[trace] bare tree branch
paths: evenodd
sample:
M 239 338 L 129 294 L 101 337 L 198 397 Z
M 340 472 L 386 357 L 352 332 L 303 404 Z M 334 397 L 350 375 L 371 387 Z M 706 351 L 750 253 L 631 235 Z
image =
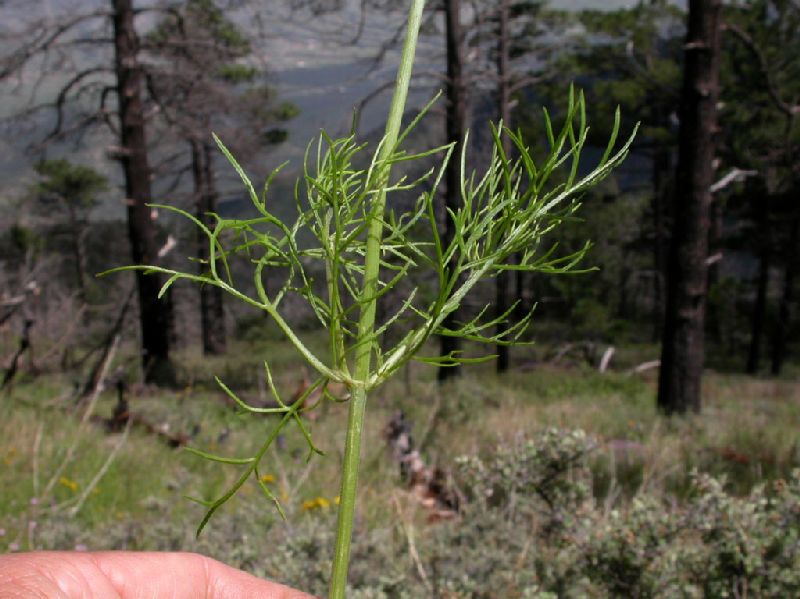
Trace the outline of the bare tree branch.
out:
M 745 178 L 758 175 L 758 171 L 752 170 L 744 170 L 737 168 L 733 168 L 730 172 L 712 185 L 708 190 L 713 194 L 717 193 L 731 184 L 745 179 Z
M 0 63 L 0 80 L 4 79 L 17 72 L 25 66 L 34 57 L 53 48 L 59 42 L 60 38 L 84 22 L 100 18 L 111 18 L 111 13 L 104 10 L 93 11 L 93 12 L 77 16 L 51 30 L 43 25 L 38 25 L 30 31 L 21 32 L 20 37 L 27 38 L 34 38 L 19 46 L 10 56 L 4 57 Z

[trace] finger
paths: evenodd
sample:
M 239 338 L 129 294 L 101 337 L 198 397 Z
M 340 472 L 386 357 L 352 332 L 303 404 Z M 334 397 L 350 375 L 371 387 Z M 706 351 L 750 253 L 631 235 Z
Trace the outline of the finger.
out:
M 22 598 L 73 599 L 77 598 L 118 599 L 160 598 L 177 599 L 247 599 L 252 598 L 275 599 L 312 599 L 307 595 L 271 582 L 265 581 L 201 555 L 188 553 L 119 552 L 78 553 L 74 552 L 34 552 L 0 556 L 0 599 Z

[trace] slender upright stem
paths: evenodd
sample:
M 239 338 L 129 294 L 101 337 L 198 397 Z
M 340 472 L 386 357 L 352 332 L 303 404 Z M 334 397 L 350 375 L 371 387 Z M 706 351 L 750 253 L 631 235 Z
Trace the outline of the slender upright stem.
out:
M 383 231 L 383 217 L 386 198 L 385 188 L 390 174 L 390 166 L 387 161 L 394 151 L 399 133 L 406 102 L 424 4 L 424 0 L 412 0 L 408 21 L 407 32 L 385 134 L 382 145 L 379 150 L 379 171 L 375 181 L 376 187 L 379 191 L 370 209 L 364 279 L 361 297 L 361 309 L 358 329 L 357 352 L 355 360 L 355 379 L 361 383 L 353 389 L 349 409 L 337 528 L 337 535 L 329 595 L 329 599 L 344 599 L 347 580 L 355 506 L 363 423 L 367 397 L 366 383 L 369 379 L 371 365 L 372 343 L 366 341 L 373 335 L 376 310 L 376 298 L 380 261 L 380 248 Z
M 509 70 L 510 56 L 510 35 L 509 31 L 510 9 L 510 0 L 501 0 L 498 10 L 497 55 L 497 74 L 498 78 L 497 97 L 497 110 L 500 122 L 506 127 L 511 128 L 511 82 Z M 512 271 L 504 270 L 499 273 L 496 280 L 496 315 L 500 316 L 506 312 L 509 303 L 510 287 Z M 496 346 L 497 358 L 496 369 L 499 374 L 508 371 L 509 365 L 509 347 L 501 343 Z M 510 137 L 501 131 L 501 137 L 503 151 L 506 157 L 510 159 L 512 146 Z M 499 334 L 505 329 L 505 323 L 500 322 L 496 327 Z M 521 297 L 521 290 L 518 285 L 517 298 Z

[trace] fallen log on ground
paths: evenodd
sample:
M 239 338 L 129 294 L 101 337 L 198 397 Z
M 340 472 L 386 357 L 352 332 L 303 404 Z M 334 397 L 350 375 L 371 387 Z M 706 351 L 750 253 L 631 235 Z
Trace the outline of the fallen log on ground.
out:
M 453 518 L 458 514 L 459 498 L 449 480 L 446 472 L 441 468 L 428 466 L 415 446 L 411 431 L 411 425 L 402 411 L 398 411 L 385 428 L 384 434 L 391 449 L 394 461 L 398 463 L 402 480 L 406 483 L 409 492 L 429 513 L 428 518 L 430 522 Z

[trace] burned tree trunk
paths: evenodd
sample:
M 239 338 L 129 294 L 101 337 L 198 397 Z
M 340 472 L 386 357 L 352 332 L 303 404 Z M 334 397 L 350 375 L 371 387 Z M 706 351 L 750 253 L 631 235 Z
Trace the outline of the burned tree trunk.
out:
M 446 190 L 445 207 L 456 212 L 460 203 L 460 189 L 459 156 L 461 151 L 465 133 L 466 103 L 463 74 L 462 34 L 460 20 L 460 0 L 446 0 L 444 4 L 446 20 L 447 78 L 446 96 L 447 100 L 446 133 L 447 141 L 456 143 L 455 154 L 446 167 Z M 453 355 L 460 350 L 460 341 L 457 337 L 441 336 L 441 356 Z M 442 240 L 446 247 L 454 238 L 454 226 L 448 214 L 444 211 L 445 230 Z M 448 366 L 439 368 L 438 379 L 441 382 L 460 374 L 460 366 Z M 454 311 L 444 320 L 444 327 L 451 329 L 458 328 L 456 323 L 459 319 L 458 311 Z
M 787 351 L 787 336 L 791 327 L 792 321 L 793 295 L 798 263 L 797 253 L 800 245 L 800 215 L 796 215 L 792 220 L 788 246 L 786 254 L 786 262 L 782 294 L 778 311 L 778 319 L 772 348 L 771 371 L 773 375 L 781 374 Z
M 652 331 L 653 341 L 658 341 L 663 331 L 664 303 L 666 272 L 667 222 L 665 224 L 670 185 L 669 187 L 670 172 L 672 168 L 671 147 L 668 143 L 659 143 L 655 149 L 652 168 L 653 191 L 652 208 L 654 241 L 653 242 L 653 280 Z M 659 110 L 655 122 L 661 127 L 669 127 L 669 121 L 663 110 Z
M 80 299 L 86 301 L 87 288 L 85 278 L 86 260 L 83 246 L 86 234 L 86 228 L 85 223 L 80 220 L 74 206 L 68 203 L 67 209 L 68 213 L 70 232 L 70 242 L 74 265 L 76 282 Z
M 714 173 L 715 135 L 717 124 L 717 105 L 719 94 L 719 21 L 722 0 L 690 0 L 680 114 L 679 151 L 674 208 L 674 230 L 670 249 L 667 298 L 658 393 L 658 407 L 667 413 L 699 412 L 701 407 L 701 384 L 704 361 L 704 327 L 708 269 L 707 265 L 710 193 Z
M 5 373 L 2 381 L 0 384 L 0 390 L 4 389 L 11 384 L 18 372 L 20 360 L 26 351 L 30 352 L 31 344 L 31 330 L 36 321 L 28 318 L 24 322 L 24 326 L 22 335 L 20 339 L 18 349 L 14 355 L 8 368 Z
M 767 296 L 770 266 L 770 261 L 769 256 L 766 252 L 761 257 L 759 261 L 759 271 L 757 283 L 756 298 L 753 310 L 751 325 L 751 336 L 746 367 L 746 371 L 750 374 L 756 374 L 759 368 L 761 347 L 764 329 Z
M 663 215 L 664 211 L 663 202 L 664 196 L 661 189 L 656 186 L 652 203 L 654 232 L 653 255 L 654 272 L 653 277 L 653 301 L 652 310 L 653 330 L 652 334 L 654 342 L 658 340 L 663 330 L 664 296 L 664 276 L 665 270 L 664 265 L 666 261 L 664 257 L 664 220 Z
M 498 19 L 498 28 L 497 67 L 498 83 L 497 96 L 499 120 L 507 127 L 511 127 L 511 102 L 509 70 L 510 50 L 509 20 L 510 16 L 510 0 L 500 0 Z M 503 270 L 496 278 L 496 315 L 500 316 L 509 309 L 510 283 L 510 272 Z M 498 343 L 496 368 L 498 373 L 506 372 L 509 367 L 509 346 Z M 510 156 L 511 148 L 510 138 L 501 131 L 503 151 L 507 158 Z M 503 324 L 498 324 L 498 334 L 504 329 Z M 518 293 L 521 293 L 521 287 L 518 283 Z
M 211 229 L 215 226 L 214 220 L 210 213 L 216 212 L 217 196 L 213 180 L 212 153 L 209 144 L 191 140 L 193 174 L 195 187 L 197 219 Z M 203 351 L 207 355 L 218 355 L 225 352 L 226 339 L 222 289 L 211 285 L 201 285 L 199 289 Z M 197 254 L 199 273 L 203 274 L 208 270 L 209 250 L 209 239 L 199 228 L 197 234 Z
M 116 350 L 116 345 L 122 333 L 128 311 L 132 302 L 135 289 L 131 289 L 128 293 L 116 320 L 114 325 L 108 333 L 102 347 L 101 353 L 98 359 L 93 366 L 80 394 L 77 399 L 77 403 L 82 403 L 89 399 L 101 383 L 101 380 L 110 362 L 109 356 Z
M 115 62 L 122 151 L 120 158 L 124 173 L 127 209 L 128 233 L 131 245 L 133 263 L 137 265 L 155 265 L 158 260 L 158 248 L 151 210 L 146 204 L 151 201 L 150 172 L 146 145 L 144 107 L 141 95 L 143 74 L 138 61 L 139 42 L 134 25 L 134 12 L 131 0 L 112 0 L 114 33 Z M 146 381 L 162 384 L 174 383 L 174 372 L 169 356 L 170 303 L 158 301 L 162 278 L 154 274 L 145 275 L 142 271 L 135 271 L 139 302 L 143 368 Z
M 756 297 L 753 309 L 751 324 L 751 335 L 746 366 L 746 371 L 750 374 L 757 374 L 759 367 L 766 312 L 771 256 L 769 235 L 764 233 L 768 230 L 769 196 L 765 193 L 753 198 L 757 206 L 757 226 L 758 234 L 757 241 L 759 248 L 759 267 L 756 288 Z

